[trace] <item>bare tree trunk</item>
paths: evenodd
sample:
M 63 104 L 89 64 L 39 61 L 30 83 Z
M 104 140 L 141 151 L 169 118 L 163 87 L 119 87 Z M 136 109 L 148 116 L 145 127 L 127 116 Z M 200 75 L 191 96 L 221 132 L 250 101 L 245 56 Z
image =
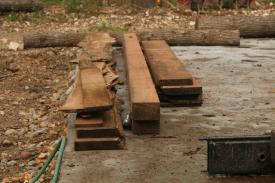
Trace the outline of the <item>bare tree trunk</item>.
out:
M 31 11 L 42 10 L 43 8 L 43 6 L 41 2 L 36 0 L 0 0 L 0 12 L 15 11 Z
M 211 29 L 230 30 L 234 29 L 235 30 L 240 30 L 240 33 L 241 37 L 252 38 L 254 38 L 275 37 L 275 17 L 274 15 L 266 16 L 247 16 L 240 15 L 236 16 L 209 16 L 201 17 L 197 19 L 196 26 L 198 29 Z

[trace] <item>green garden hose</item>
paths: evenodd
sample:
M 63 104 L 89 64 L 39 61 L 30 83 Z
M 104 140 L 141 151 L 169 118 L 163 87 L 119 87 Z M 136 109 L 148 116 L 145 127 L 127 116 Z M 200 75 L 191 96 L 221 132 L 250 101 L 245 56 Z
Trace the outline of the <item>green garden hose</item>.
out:
M 54 177 L 53 175 L 52 183 L 57 183 L 59 172 L 61 166 L 63 154 L 64 152 L 67 140 L 67 139 L 68 138 L 64 137 L 63 136 L 60 148 L 58 155 L 58 156 L 54 172 Z
M 61 142 L 62 140 L 60 139 L 54 149 L 45 163 L 39 172 L 30 182 L 30 183 L 34 183 L 39 180 L 39 179 L 43 174 L 44 173 L 51 162 L 59 148 L 60 148 Z

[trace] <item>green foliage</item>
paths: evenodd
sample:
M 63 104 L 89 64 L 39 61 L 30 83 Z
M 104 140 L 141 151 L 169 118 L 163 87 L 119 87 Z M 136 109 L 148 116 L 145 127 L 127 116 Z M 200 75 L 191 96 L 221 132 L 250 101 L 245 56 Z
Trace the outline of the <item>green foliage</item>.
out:
M 62 3 L 63 0 L 43 0 L 41 1 L 47 4 L 58 4 Z
M 63 0 L 63 3 L 65 8 L 67 12 L 83 12 L 98 13 L 103 4 L 102 5 L 102 0 Z
M 19 14 L 15 12 L 12 12 L 6 16 L 6 20 L 9 21 L 18 21 L 19 19 Z
M 105 17 L 101 17 L 100 21 L 99 22 L 96 26 L 90 28 L 90 31 L 95 31 L 110 32 L 126 32 L 128 31 L 128 27 L 124 27 L 114 26 L 107 21 Z
M 223 3 L 223 8 L 228 9 L 233 9 L 235 5 L 234 4 L 233 0 L 225 0 Z

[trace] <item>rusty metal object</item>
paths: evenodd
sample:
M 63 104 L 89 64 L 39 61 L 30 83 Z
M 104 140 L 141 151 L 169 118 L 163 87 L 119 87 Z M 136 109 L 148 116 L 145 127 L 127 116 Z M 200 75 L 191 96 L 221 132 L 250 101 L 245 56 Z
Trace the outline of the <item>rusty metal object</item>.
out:
M 208 143 L 208 171 L 209 175 L 256 175 L 254 174 L 263 175 L 267 175 L 275 173 L 275 167 L 271 159 L 271 135 L 264 135 L 262 136 L 257 136 L 235 137 L 210 137 L 201 140 L 206 140 Z

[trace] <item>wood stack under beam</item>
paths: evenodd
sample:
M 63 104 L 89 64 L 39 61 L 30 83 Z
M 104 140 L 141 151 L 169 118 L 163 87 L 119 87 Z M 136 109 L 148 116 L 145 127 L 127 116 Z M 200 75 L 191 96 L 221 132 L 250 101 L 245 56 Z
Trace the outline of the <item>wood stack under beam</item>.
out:
M 117 104 L 116 95 L 110 90 L 109 90 L 117 78 L 109 65 L 111 65 L 110 55 L 111 55 L 111 48 L 113 40 L 108 34 L 102 33 L 92 33 L 85 38 L 84 41 L 79 44 L 83 49 L 78 57 L 77 62 L 79 66 L 79 72 L 77 76 L 75 86 L 61 110 L 68 112 L 74 112 L 78 114 L 75 123 L 75 129 L 76 133 L 75 142 L 75 150 L 98 150 L 121 149 L 125 146 L 125 139 L 122 132 L 121 120 L 117 109 Z
M 199 80 L 193 77 L 192 75 L 183 65 L 170 48 L 168 44 L 163 40 L 156 40 L 152 41 L 143 41 L 142 44 L 146 58 L 146 60 L 150 70 L 161 102 L 161 106 L 194 106 L 202 104 L 202 86 Z

